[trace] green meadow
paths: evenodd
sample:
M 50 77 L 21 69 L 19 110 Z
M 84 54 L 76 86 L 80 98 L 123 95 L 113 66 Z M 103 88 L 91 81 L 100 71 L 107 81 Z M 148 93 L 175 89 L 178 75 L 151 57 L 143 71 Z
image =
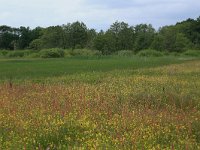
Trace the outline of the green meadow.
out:
M 107 56 L 102 56 L 100 57 L 79 57 L 51 59 L 32 59 L 28 58 L 14 59 L 0 59 L 0 81 L 5 81 L 10 80 L 14 81 L 25 80 L 41 80 L 41 83 L 45 78 L 54 77 L 65 76 L 75 74 L 93 73 L 95 72 L 98 76 L 98 73 L 110 72 L 116 70 L 134 70 L 142 68 L 146 68 L 157 67 L 177 63 L 181 63 L 186 60 L 190 60 L 195 58 L 182 57 L 178 58 L 174 56 L 156 57 L 143 57 L 133 56 L 129 57 Z
M 55 149 L 118 149 L 177 149 L 181 150 L 186 149 L 192 149 L 196 150 L 200 149 L 200 61 L 198 57 L 167 56 L 159 57 L 144 57 L 134 56 L 128 57 L 106 56 L 99 57 L 77 57 L 53 59 L 30 59 L 23 58 L 19 59 L 0 59 L 0 149 L 36 149 L 40 150 Z

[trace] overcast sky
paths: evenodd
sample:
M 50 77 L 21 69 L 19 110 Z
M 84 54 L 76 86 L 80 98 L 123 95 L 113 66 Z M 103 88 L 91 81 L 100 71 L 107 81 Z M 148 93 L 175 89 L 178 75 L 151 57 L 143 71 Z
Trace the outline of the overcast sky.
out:
M 179 21 L 186 20 L 184 19 L 191 18 L 196 19 L 200 14 L 200 0 L 0 0 L 0 25 L 8 25 L 14 27 L 25 26 L 29 26 L 32 28 L 39 26 L 45 27 L 53 25 L 60 25 L 79 20 L 84 22 L 89 28 L 102 29 L 107 29 L 111 24 L 117 20 L 120 21 L 124 21 L 132 25 L 143 23 L 150 23 L 156 28 L 161 26 L 174 24 Z

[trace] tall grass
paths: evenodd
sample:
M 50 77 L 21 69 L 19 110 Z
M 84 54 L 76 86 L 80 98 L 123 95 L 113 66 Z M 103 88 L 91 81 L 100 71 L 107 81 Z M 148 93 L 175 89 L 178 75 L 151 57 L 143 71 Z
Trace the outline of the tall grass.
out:
M 75 58 L 77 57 L 58 59 L 44 59 L 46 60 L 40 59 L 6 59 L 0 60 L 0 79 L 1 81 L 5 80 L 9 80 L 10 78 L 20 80 L 30 79 L 37 80 L 42 80 L 48 77 L 61 76 L 71 74 L 78 74 L 88 72 L 105 72 L 115 70 L 127 70 L 131 69 L 132 70 L 142 68 L 154 67 L 162 65 L 166 65 L 176 63 L 180 63 L 184 60 L 180 60 L 174 57 L 160 57 L 156 58 L 148 57 L 150 58 L 136 57 L 138 56 L 132 57 L 126 57 L 106 56 L 104 57 L 81 57 Z
M 196 57 L 200 56 L 200 50 L 188 50 L 184 52 L 183 55 L 189 56 Z
M 173 64 L 168 57 L 164 62 L 160 58 L 152 59 L 138 59 L 140 65 L 133 63 L 134 58 L 129 59 L 119 67 L 121 60 L 111 58 L 99 61 L 93 59 L 77 61 L 77 59 L 70 59 L 70 65 L 77 63 L 73 74 L 64 74 L 57 76 L 47 78 L 45 83 L 26 82 L 17 84 L 10 81 L 0 85 L 0 145 L 1 149 L 181 149 L 200 149 L 200 138 L 199 134 L 200 124 L 200 103 L 199 99 L 200 95 L 199 90 L 200 85 L 199 74 L 200 60 L 185 61 L 179 64 Z M 66 59 L 60 60 L 46 60 L 51 68 L 53 63 L 62 64 L 66 67 Z M 21 62 L 25 66 L 29 63 L 36 63 L 34 62 L 25 62 L 9 61 L 5 63 L 15 64 L 16 69 Z M 80 74 L 77 67 L 81 63 L 92 67 L 85 69 L 83 66 Z M 93 72 L 95 66 L 97 69 L 97 63 L 103 71 Z M 102 62 L 110 65 L 102 67 Z M 40 59 L 39 64 L 45 64 Z M 144 61 L 143 66 L 139 60 Z M 135 70 L 132 65 L 136 66 Z M 166 66 L 162 64 L 170 64 Z M 28 68 L 33 69 L 29 65 Z

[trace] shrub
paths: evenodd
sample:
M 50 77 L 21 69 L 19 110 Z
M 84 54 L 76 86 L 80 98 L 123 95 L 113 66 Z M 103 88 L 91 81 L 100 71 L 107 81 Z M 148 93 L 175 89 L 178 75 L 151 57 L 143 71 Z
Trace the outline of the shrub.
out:
M 30 55 L 34 53 L 36 53 L 36 51 L 30 50 L 14 50 L 16 51 L 11 51 L 7 52 L 6 56 L 11 58 L 14 57 L 25 57 Z
M 65 50 L 64 51 L 64 57 L 71 57 L 72 55 L 72 50 L 71 49 L 67 49 Z
M 75 47 L 75 49 L 81 49 L 83 47 L 79 44 L 78 43 Z
M 41 50 L 43 46 L 44 45 L 42 40 L 40 39 L 36 39 L 32 41 L 29 45 L 30 48 L 36 50 Z
M 0 55 L 2 56 L 6 56 L 9 51 L 7 50 L 0 50 Z
M 31 54 L 26 57 L 28 58 L 39 58 L 40 56 L 41 55 L 37 52 L 35 53 L 31 53 Z
M 64 54 L 65 56 L 64 50 L 55 48 L 53 49 L 49 49 L 41 50 L 39 53 L 40 57 L 43 58 L 59 58 L 64 57 Z
M 23 57 L 24 56 L 24 52 L 22 51 L 11 51 L 7 53 L 6 56 L 9 57 Z
M 166 51 L 163 51 L 163 55 L 167 55 L 166 56 L 170 55 L 170 52 Z
M 198 56 L 200 56 L 200 50 L 188 50 L 184 52 L 183 55 L 195 57 Z
M 117 51 L 115 54 L 119 56 L 130 56 L 134 55 L 134 52 L 130 50 L 119 50 L 121 51 Z
M 175 52 L 171 52 L 170 55 L 175 56 L 180 56 L 181 54 L 182 53 Z
M 159 51 L 148 49 L 140 51 L 136 54 L 139 56 L 152 57 L 150 56 L 157 57 L 163 56 L 163 53 Z
M 97 50 L 82 49 L 77 49 L 73 50 L 69 53 L 73 56 L 99 56 L 103 54 L 99 51 Z

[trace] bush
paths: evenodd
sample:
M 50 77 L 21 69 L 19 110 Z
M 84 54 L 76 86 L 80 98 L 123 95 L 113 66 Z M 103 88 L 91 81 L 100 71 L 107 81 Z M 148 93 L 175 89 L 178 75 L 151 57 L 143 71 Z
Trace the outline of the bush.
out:
M 35 52 L 37 53 L 33 53 L 27 56 L 27 58 L 39 58 L 40 56 L 39 52 Z
M 119 50 L 121 51 L 117 51 L 115 54 L 119 56 L 130 56 L 134 55 L 134 52 L 130 50 Z
M 102 54 L 100 51 L 96 50 L 82 49 L 76 49 L 71 51 L 70 50 L 70 54 L 73 56 L 101 56 Z
M 30 55 L 34 53 L 36 53 L 36 51 L 30 50 L 17 50 L 13 51 L 8 51 L 6 55 L 4 55 L 11 58 L 14 57 L 25 57 Z
M 0 55 L 2 56 L 6 56 L 9 51 L 7 50 L 0 50 Z
M 163 51 L 163 55 L 168 56 L 170 55 L 170 52 L 166 51 Z
M 25 55 L 23 51 L 11 51 L 7 53 L 6 56 L 11 58 L 14 57 L 23 57 Z
M 163 53 L 159 51 L 148 49 L 147 50 L 143 50 L 138 52 L 137 54 L 138 56 L 142 56 L 143 58 L 143 56 L 148 57 L 158 57 L 163 56 Z
M 40 57 L 43 58 L 59 58 L 64 57 L 64 54 L 65 56 L 64 50 L 55 48 L 53 49 L 49 49 L 41 50 L 39 53 Z
M 180 56 L 181 54 L 182 53 L 175 52 L 171 52 L 170 55 L 175 56 Z
M 198 56 L 200 56 L 200 50 L 188 50 L 184 52 L 183 55 L 195 57 Z
M 64 57 L 71 57 L 72 56 L 71 53 L 72 55 L 72 50 L 70 49 L 65 49 L 64 52 Z
M 44 45 L 42 40 L 40 39 L 36 39 L 34 40 L 29 44 L 29 48 L 36 50 L 41 50 L 43 46 Z

